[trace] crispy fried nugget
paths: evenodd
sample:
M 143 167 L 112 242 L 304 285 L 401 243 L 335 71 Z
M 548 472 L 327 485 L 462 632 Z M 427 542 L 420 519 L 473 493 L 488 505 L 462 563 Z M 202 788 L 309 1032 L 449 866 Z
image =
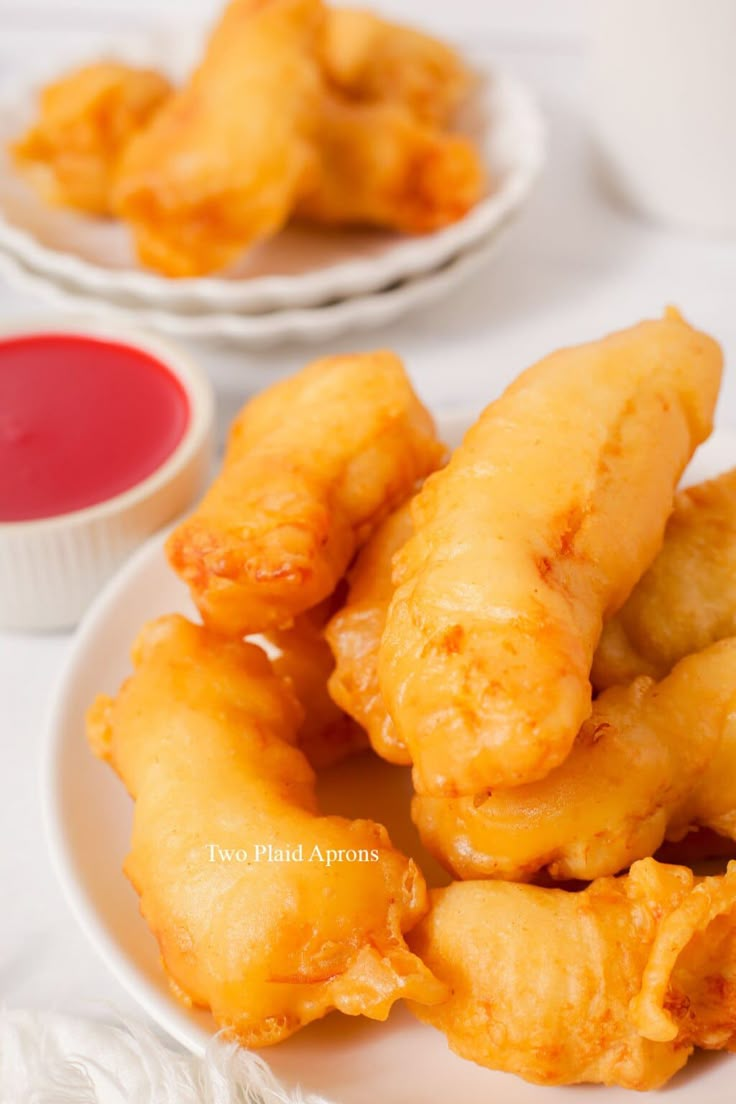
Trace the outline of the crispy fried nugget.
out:
M 431 1009 L 412 1006 L 418 1017 L 443 1031 L 455 1053 L 491 1068 L 512 1072 L 532 1082 L 547 1085 L 594 1082 L 640 1090 L 659 1087 L 687 1062 L 694 1046 L 716 1049 L 736 1046 L 736 863 L 725 876 L 696 881 L 689 869 L 643 859 L 625 877 L 600 879 L 579 893 L 498 882 L 464 882 L 431 892 L 432 910 L 409 937 L 412 947 L 451 989 L 451 999 Z
M 459 220 L 477 203 L 483 193 L 484 171 L 478 152 L 468 138 L 443 133 L 420 121 L 404 105 L 392 103 L 360 104 L 327 93 L 322 99 L 317 146 L 318 156 L 316 168 L 297 205 L 297 214 L 305 220 L 332 225 L 366 225 L 390 228 L 407 233 L 426 233 Z
M 206 46 L 206 55 L 186 86 L 170 100 L 152 124 L 129 145 L 120 168 L 114 196 L 116 212 L 131 225 L 141 262 L 171 277 L 195 276 L 224 268 L 254 242 L 280 229 L 290 216 L 297 195 L 313 165 L 312 131 L 317 114 L 321 83 L 315 48 L 324 10 L 319 0 L 232 0 Z
M 112 183 L 119 159 L 131 138 L 149 122 L 172 92 L 166 77 L 151 70 L 110 61 L 90 64 L 65 75 L 41 91 L 39 116 L 28 132 L 10 148 L 14 161 L 48 202 L 73 207 L 94 214 L 109 214 Z
M 552 354 L 527 371 L 483 414 L 445 468 L 428 479 L 413 505 L 414 534 L 396 560 L 398 586 L 391 604 L 379 658 L 381 690 L 400 737 L 407 742 L 414 764 L 415 788 L 421 793 L 457 796 L 541 779 L 565 758 L 591 709 L 590 667 L 604 619 L 619 608 L 659 550 L 677 482 L 695 447 L 709 434 L 723 360 L 717 344 L 670 310 L 662 321 L 646 322 L 600 341 Z
M 324 358 L 258 395 L 245 406 L 233 425 L 223 470 L 192 517 L 177 528 L 166 545 L 170 563 L 190 587 L 205 621 L 226 634 L 239 635 L 288 626 L 295 616 L 316 605 L 331 594 L 357 550 L 391 510 L 408 497 L 418 480 L 436 467 L 444 451 L 436 437 L 431 418 L 414 393 L 400 360 L 389 352 Z
M 405 743 L 400 741 L 383 702 L 378 682 L 378 653 L 388 607 L 393 593 L 392 564 L 395 555 L 407 541 L 412 532 L 410 506 L 408 501 L 385 520 L 358 555 L 348 577 L 349 589 L 344 605 L 329 620 L 325 632 L 335 663 L 328 685 L 331 698 L 365 729 L 375 751 L 386 760 L 399 764 L 408 764 L 410 760 Z
M 370 102 L 386 102 L 407 107 L 419 120 L 440 127 L 446 126 L 469 89 L 470 75 L 457 53 L 445 44 L 411 28 L 387 22 L 369 11 L 341 8 L 328 10 L 321 42 L 321 58 L 327 78 L 339 89 L 353 99 Z
M 221 638 L 175 615 L 148 624 L 134 647 L 135 671 L 114 700 L 101 696 L 90 711 L 88 734 L 94 750 L 112 764 L 135 800 L 133 838 L 125 870 L 141 897 L 141 911 L 159 942 L 163 963 L 177 994 L 197 1006 L 210 1007 L 217 1021 L 247 1046 L 274 1044 L 333 1009 L 384 1020 L 396 998 L 406 995 L 421 1001 L 442 999 L 445 989 L 407 948 L 402 935 L 426 910 L 426 888 L 416 865 L 393 848 L 385 828 L 373 822 L 320 816 L 315 803 L 313 774 L 303 754 L 293 745 L 302 713 L 288 685 L 274 675 L 263 652 L 251 644 Z M 264 852 L 268 845 L 292 856 L 289 862 Z
M 270 631 L 266 637 L 280 652 L 272 661 L 274 670 L 278 675 L 289 680 L 304 711 L 304 718 L 298 732 L 298 745 L 314 769 L 319 770 L 333 765 L 369 746 L 367 734 L 333 699 L 328 691 L 328 681 L 333 672 L 335 664 L 332 652 L 325 638 L 325 626 L 333 603 L 328 601 L 296 618 L 293 625 L 286 629 Z
M 736 863 L 730 862 L 725 876 L 699 879 L 677 907 L 660 916 L 656 935 L 645 969 L 640 990 L 630 1005 L 631 1019 L 642 1037 L 656 1042 L 715 1050 L 736 1050 L 736 940 L 735 935 Z
M 676 497 L 674 511 L 668 522 L 662 549 L 617 615 L 606 624 L 594 659 L 591 678 L 598 689 L 630 680 L 641 673 L 660 679 L 684 656 L 736 633 L 736 469 L 713 479 L 682 491 Z
M 411 811 L 426 847 L 459 878 L 490 877 L 524 881 L 544 869 L 553 879 L 589 879 L 622 871 L 635 860 L 652 854 L 668 836 L 679 839 L 694 825 L 724 829 L 723 813 L 730 813 L 729 828 L 736 829 L 736 781 L 729 787 L 726 757 L 736 760 L 736 637 L 682 660 L 659 685 L 644 675 L 626 687 L 612 687 L 595 701 L 592 715 L 584 724 L 568 758 L 540 781 L 476 797 L 447 798 L 417 795 Z

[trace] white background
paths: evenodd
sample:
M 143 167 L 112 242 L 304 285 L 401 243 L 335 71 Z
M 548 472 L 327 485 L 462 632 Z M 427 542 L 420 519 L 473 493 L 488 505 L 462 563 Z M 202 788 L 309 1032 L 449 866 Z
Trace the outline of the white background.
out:
M 526 38 L 542 35 L 546 38 L 578 34 L 586 5 L 584 0 L 377 0 L 369 4 L 362 0 L 356 6 L 368 6 L 393 18 L 411 21 L 449 36 L 460 38 L 479 32 L 498 34 L 521 34 Z M 47 24 L 52 13 L 62 16 L 68 25 L 79 22 L 89 25 L 106 20 L 110 26 L 114 24 L 130 26 L 133 21 L 148 20 L 153 10 L 158 19 L 170 19 L 174 22 L 193 17 L 199 19 L 213 18 L 221 7 L 219 0 L 159 0 L 155 5 L 145 0 L 18 0 L 1 0 L 0 12 L 10 14 L 15 24 L 24 23 L 37 30 Z
M 550 132 L 549 162 L 542 184 L 502 255 L 467 286 L 425 315 L 410 316 L 376 336 L 349 342 L 359 348 L 379 341 L 404 355 L 419 389 L 434 407 L 483 404 L 527 364 L 560 344 L 585 339 L 659 312 L 668 301 L 678 304 L 690 318 L 720 338 L 730 361 L 736 356 L 736 251 L 733 242 L 703 240 L 648 225 L 610 203 L 592 173 L 585 107 L 585 3 L 572 0 L 385 0 L 378 6 L 396 17 L 415 20 L 489 52 L 489 57 L 514 70 L 534 88 L 548 120 Z M 85 1010 L 131 1009 L 130 1001 L 97 961 L 71 919 L 50 870 L 44 846 L 37 793 L 45 708 L 70 641 L 67 636 L 0 635 L 0 996 L 10 1006 Z M 217 6 L 197 0 L 101 0 L 85 3 L 80 0 L 0 0 L 0 73 L 22 72 L 25 58 L 49 57 L 65 45 L 144 26 L 153 7 L 158 21 L 210 18 Z M 220 391 L 221 424 L 251 388 L 321 352 L 290 347 L 259 355 L 193 350 L 210 368 Z M 0 285 L 0 318 L 35 310 L 40 305 Z M 719 415 L 722 424 L 736 421 L 736 394 L 733 373 L 728 370 Z

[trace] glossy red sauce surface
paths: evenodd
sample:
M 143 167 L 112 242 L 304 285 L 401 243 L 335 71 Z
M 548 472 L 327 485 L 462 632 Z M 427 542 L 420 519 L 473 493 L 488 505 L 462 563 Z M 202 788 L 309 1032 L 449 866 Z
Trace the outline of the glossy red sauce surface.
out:
M 96 504 L 133 487 L 152 474 L 171 455 L 186 431 L 190 415 L 188 396 L 177 378 L 159 361 L 139 349 L 105 340 L 60 333 L 47 333 L 0 340 L 0 522 L 28 520 L 60 515 Z

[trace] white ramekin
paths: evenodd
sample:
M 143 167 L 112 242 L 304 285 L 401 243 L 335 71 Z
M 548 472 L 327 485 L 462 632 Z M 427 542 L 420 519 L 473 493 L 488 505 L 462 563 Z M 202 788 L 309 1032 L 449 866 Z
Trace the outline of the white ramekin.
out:
M 0 339 L 47 332 L 115 341 L 142 351 L 159 360 L 181 383 L 189 400 L 190 416 L 188 427 L 174 451 L 154 473 L 123 493 L 86 508 L 45 519 L 0 523 L 0 628 L 46 631 L 74 626 L 103 583 L 144 540 L 189 507 L 200 494 L 210 471 L 213 443 L 214 403 L 211 385 L 204 372 L 178 348 L 134 329 L 85 319 L 50 316 L 0 325 Z

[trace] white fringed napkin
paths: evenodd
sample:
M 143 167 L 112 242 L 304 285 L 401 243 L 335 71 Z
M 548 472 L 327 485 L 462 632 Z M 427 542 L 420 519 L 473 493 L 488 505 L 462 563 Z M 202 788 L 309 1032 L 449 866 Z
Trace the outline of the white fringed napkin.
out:
M 330 1104 L 322 1097 L 288 1091 L 279 1084 L 261 1057 L 215 1037 L 202 1058 L 170 1048 L 144 1026 L 115 1025 L 52 1013 L 38 1013 L 0 1010 L 0 1101 L 4 1104 L 187 1104 Z

